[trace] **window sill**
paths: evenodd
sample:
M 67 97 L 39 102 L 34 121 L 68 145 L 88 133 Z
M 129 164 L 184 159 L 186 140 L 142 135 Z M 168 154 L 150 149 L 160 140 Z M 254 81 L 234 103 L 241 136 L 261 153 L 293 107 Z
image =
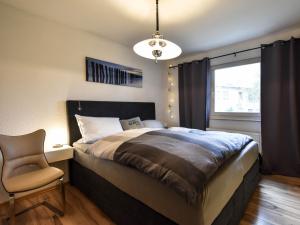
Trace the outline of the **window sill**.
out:
M 210 120 L 220 120 L 237 121 L 242 121 L 257 122 L 261 122 L 261 117 L 259 116 L 253 116 L 255 115 L 251 116 L 245 115 L 246 116 L 240 115 L 210 115 Z

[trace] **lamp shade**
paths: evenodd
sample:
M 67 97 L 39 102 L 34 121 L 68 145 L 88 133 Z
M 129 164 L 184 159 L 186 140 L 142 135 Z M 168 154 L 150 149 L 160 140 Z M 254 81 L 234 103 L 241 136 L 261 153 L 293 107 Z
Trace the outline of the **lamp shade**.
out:
M 137 43 L 134 45 L 133 49 L 135 53 L 145 58 L 159 60 L 166 60 L 178 57 L 182 52 L 181 48 L 179 46 L 172 42 L 161 38 L 153 38 L 151 39 L 147 39 Z M 157 57 L 155 57 L 155 51 L 157 52 L 158 51 L 161 55 Z

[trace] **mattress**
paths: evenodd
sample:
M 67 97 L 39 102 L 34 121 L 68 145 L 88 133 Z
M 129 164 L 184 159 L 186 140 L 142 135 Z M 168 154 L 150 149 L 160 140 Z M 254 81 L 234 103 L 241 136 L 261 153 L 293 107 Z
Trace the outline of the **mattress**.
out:
M 251 142 L 243 149 L 241 153 L 236 156 L 214 175 L 214 177 L 208 182 L 203 204 L 201 200 L 195 205 L 188 204 L 184 199 L 171 189 L 154 179 L 134 169 L 119 164 L 110 160 L 106 160 L 98 158 L 86 152 L 88 146 L 77 143 L 74 145 L 75 149 L 75 154 L 74 159 L 83 166 L 93 171 L 117 187 L 124 192 L 137 199 L 154 210 L 181 225 L 197 225 L 201 224 L 208 225 L 212 223 L 222 210 L 242 181 L 244 176 L 258 158 L 258 146 L 256 142 Z

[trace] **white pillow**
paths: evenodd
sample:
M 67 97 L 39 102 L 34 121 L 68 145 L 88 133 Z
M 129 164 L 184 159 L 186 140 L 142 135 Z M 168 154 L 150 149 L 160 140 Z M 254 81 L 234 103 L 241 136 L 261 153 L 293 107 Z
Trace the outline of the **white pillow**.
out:
M 164 126 L 162 122 L 158 120 L 145 120 L 143 121 L 144 127 L 149 128 L 164 128 Z
M 169 127 L 171 128 L 167 128 L 172 131 L 184 132 L 189 133 L 191 130 L 192 132 L 192 129 L 184 127 Z
M 82 142 L 85 143 L 92 143 L 98 140 L 103 138 L 123 131 L 122 127 L 120 123 L 119 118 L 107 117 L 89 117 L 85 116 L 75 115 L 82 137 Z

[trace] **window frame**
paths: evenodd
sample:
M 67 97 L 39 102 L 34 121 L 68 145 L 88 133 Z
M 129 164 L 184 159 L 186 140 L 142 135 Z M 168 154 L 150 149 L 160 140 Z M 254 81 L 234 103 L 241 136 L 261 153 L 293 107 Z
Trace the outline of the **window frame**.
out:
M 261 63 L 261 59 L 262 58 L 258 57 L 257 58 L 253 58 L 244 60 L 237 61 L 223 64 L 216 65 L 211 67 L 211 106 L 210 119 L 217 120 L 231 120 L 250 121 L 261 121 L 261 113 L 237 112 L 215 112 L 215 70 L 220 69 L 222 69 L 230 67 L 246 65 L 248 64 Z

